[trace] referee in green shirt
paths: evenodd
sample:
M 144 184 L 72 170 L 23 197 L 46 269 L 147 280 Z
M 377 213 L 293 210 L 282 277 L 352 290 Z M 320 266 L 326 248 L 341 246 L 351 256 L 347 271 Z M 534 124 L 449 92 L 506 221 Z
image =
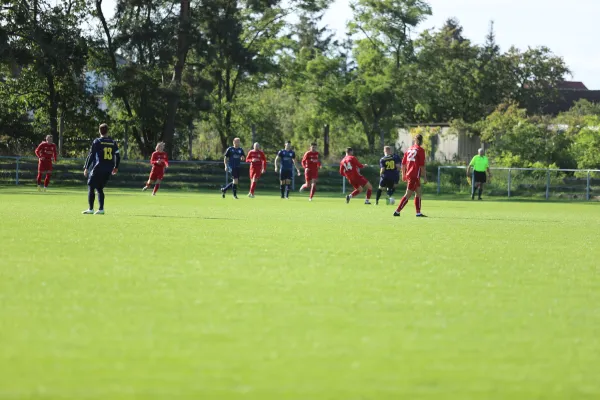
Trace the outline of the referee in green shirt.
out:
M 467 169 L 467 179 L 471 178 L 471 174 L 472 168 L 474 171 L 473 176 L 474 184 L 472 187 L 472 194 L 471 198 L 474 199 L 475 195 L 475 188 L 478 188 L 478 200 L 482 200 L 483 187 L 487 180 L 486 172 L 491 180 L 492 175 L 489 168 L 489 163 L 488 159 L 485 155 L 483 148 L 480 148 L 477 155 L 473 157 Z

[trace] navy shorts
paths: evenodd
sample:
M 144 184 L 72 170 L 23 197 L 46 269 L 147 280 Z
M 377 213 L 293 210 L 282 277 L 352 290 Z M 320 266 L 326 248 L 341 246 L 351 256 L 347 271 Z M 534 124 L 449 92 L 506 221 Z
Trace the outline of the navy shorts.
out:
M 239 179 L 240 173 L 240 167 L 236 167 L 232 168 L 233 167 L 228 167 L 228 171 L 232 178 L 235 179 Z
M 280 179 L 281 181 L 286 180 L 291 180 L 293 175 L 293 170 L 289 169 L 283 169 L 281 170 L 280 171 L 280 175 L 279 173 Z
M 399 183 L 399 176 L 386 176 L 384 175 L 380 177 L 379 186 L 379 187 L 384 188 L 392 188 Z
M 91 174 L 89 175 L 87 185 L 94 189 L 103 189 L 106 185 L 110 179 L 112 172 L 113 171 L 92 170 Z

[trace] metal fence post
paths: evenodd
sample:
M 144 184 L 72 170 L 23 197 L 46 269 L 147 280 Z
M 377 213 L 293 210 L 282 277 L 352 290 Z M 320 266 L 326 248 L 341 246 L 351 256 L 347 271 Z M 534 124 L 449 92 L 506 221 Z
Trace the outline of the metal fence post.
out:
M 512 197 L 511 196 L 511 168 L 509 168 L 508 171 L 508 198 Z
M 346 192 L 346 180 L 343 176 L 342 178 L 342 193 L 345 194 Z
M 438 166 L 437 186 L 437 193 L 439 196 L 440 192 L 441 188 L 440 189 L 441 183 L 441 166 Z
M 546 200 L 550 199 L 549 198 L 550 182 L 550 171 L 548 168 L 547 173 L 546 191 Z
M 20 157 L 16 157 L 16 175 L 15 179 L 16 185 L 19 185 L 19 165 Z
M 590 172 L 588 169 L 587 173 L 587 177 L 586 194 L 586 200 L 589 201 L 590 199 Z

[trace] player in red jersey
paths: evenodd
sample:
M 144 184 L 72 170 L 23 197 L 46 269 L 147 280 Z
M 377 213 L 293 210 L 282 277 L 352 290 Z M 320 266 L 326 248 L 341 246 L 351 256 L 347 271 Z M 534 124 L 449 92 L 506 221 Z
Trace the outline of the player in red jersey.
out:
M 366 178 L 360 174 L 359 169 L 367 167 L 367 164 L 361 164 L 353 154 L 353 149 L 349 147 L 346 150 L 346 155 L 340 163 L 340 167 L 339 171 L 341 175 L 345 176 L 354 189 L 352 193 L 346 196 L 346 203 L 349 203 L 351 199 L 361 193 L 364 188 L 367 188 L 366 195 L 365 204 L 371 205 L 370 200 L 372 192 L 372 186 Z
M 322 166 L 319 158 L 319 154 L 317 151 L 317 143 L 311 143 L 309 151 L 306 152 L 303 157 L 301 163 L 305 170 L 305 184 L 302 185 L 300 189 L 301 192 L 310 186 L 311 190 L 310 191 L 309 201 L 312 201 L 312 199 L 316 190 L 316 186 L 318 175 L 319 170 Z
M 35 151 L 35 155 L 39 158 L 38 166 L 37 183 L 38 191 L 46 191 L 49 184 L 53 168 L 53 161 L 57 162 L 57 150 L 56 146 L 53 142 L 53 135 L 47 135 L 44 141 L 39 144 Z M 44 186 L 42 188 L 42 175 L 45 174 Z
M 156 147 L 156 151 L 152 153 L 150 162 L 152 166 L 152 169 L 148 180 L 146 184 L 142 190 L 144 191 L 148 189 L 154 182 L 155 184 L 152 193 L 153 197 L 160 188 L 160 184 L 164 178 L 164 174 L 165 170 L 169 165 L 168 158 L 168 154 L 164 150 L 165 146 L 165 142 L 159 142 Z
M 426 184 L 427 180 L 425 164 L 425 151 L 421 146 L 423 142 L 423 136 L 419 134 L 414 139 L 415 144 L 408 149 L 404 154 L 402 162 L 402 180 L 407 182 L 407 189 L 396 210 L 393 215 L 397 217 L 400 216 L 400 212 L 406 205 L 414 192 L 415 194 L 416 217 L 427 217 L 421 211 L 421 198 L 422 194 L 421 183 Z
M 249 151 L 246 157 L 246 162 L 250 163 L 249 175 L 251 182 L 250 191 L 247 197 L 254 198 L 255 196 L 255 191 L 256 185 L 262 174 L 265 172 L 267 164 L 266 156 L 262 150 L 260 150 L 260 145 L 257 141 L 253 146 L 253 150 Z

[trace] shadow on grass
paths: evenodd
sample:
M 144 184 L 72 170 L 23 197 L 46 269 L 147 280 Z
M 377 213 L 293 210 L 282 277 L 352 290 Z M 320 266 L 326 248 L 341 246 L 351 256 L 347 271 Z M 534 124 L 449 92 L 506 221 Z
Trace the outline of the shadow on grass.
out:
M 492 221 L 509 222 L 507 221 L 514 222 L 529 222 L 552 223 L 560 223 L 563 221 L 551 220 L 536 219 L 518 218 L 501 218 L 479 217 L 471 217 L 473 218 L 465 217 L 461 217 L 439 216 L 434 216 L 428 215 L 429 218 L 434 219 L 458 220 L 477 221 Z
M 192 218 L 192 219 L 215 220 L 240 220 L 236 218 L 218 217 L 193 216 L 181 216 L 167 215 L 145 214 L 133 214 L 129 216 L 135 217 L 154 218 L 158 218 L 181 219 L 188 219 Z

